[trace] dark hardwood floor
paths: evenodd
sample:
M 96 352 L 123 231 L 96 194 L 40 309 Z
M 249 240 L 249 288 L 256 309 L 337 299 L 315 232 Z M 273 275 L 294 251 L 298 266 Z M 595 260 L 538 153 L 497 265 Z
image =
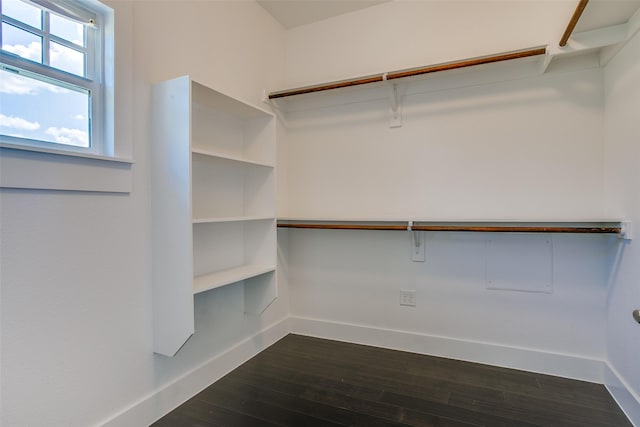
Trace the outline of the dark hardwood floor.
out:
M 206 389 L 155 423 L 154 427 L 181 426 L 341 426 L 432 426 L 451 427 L 492 426 L 548 426 L 577 427 L 600 426 L 622 427 L 631 425 L 602 385 L 521 371 L 391 350 L 294 335 L 290 334 Z

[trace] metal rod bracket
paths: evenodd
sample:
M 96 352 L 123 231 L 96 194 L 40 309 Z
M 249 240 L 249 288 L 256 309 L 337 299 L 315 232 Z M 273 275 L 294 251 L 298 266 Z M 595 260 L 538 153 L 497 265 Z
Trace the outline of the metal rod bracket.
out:
M 397 84 L 391 84 L 390 89 L 391 116 L 390 121 L 390 128 L 396 128 L 402 126 L 402 118 L 401 105 L 398 94 Z M 383 79 L 386 81 L 386 72 Z
M 425 257 L 425 246 L 424 242 L 425 238 L 425 231 L 420 231 L 412 230 L 412 253 L 411 257 L 412 261 L 417 262 L 424 262 L 426 258 Z
M 620 237 L 625 240 L 632 240 L 633 236 L 632 235 L 632 225 L 631 221 L 623 221 L 622 223 L 621 221 L 621 226 Z

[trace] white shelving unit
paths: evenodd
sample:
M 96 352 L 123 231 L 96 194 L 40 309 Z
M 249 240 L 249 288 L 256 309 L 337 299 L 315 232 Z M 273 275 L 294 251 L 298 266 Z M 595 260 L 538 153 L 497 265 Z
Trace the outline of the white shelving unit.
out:
M 194 332 L 193 297 L 197 294 L 235 283 L 243 283 L 245 313 L 261 314 L 277 298 L 276 269 L 275 159 L 275 119 L 271 113 L 232 98 L 196 82 L 186 76 L 156 84 L 153 89 L 152 110 L 152 161 L 154 352 L 172 357 Z

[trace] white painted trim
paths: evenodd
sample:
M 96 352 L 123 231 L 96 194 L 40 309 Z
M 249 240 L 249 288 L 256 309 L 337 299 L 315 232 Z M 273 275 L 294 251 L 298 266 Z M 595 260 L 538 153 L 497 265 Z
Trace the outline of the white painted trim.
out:
M 640 426 L 640 397 L 631 388 L 628 384 L 610 364 L 606 361 L 605 366 L 605 386 L 616 402 L 634 426 Z
M 83 158 L 93 160 L 98 160 L 107 162 L 111 162 L 131 164 L 135 163 L 133 159 L 129 158 L 97 154 L 85 152 L 65 150 L 52 148 L 14 144 L 6 142 L 0 142 L 0 149 L 6 149 L 19 150 L 27 152 L 45 153 L 47 154 Z
M 52 190 L 127 193 L 131 192 L 133 178 L 132 174 L 133 166 L 132 162 L 105 158 L 70 155 L 62 155 L 55 153 L 0 147 L 0 188 Z
M 149 425 L 228 373 L 290 333 L 406 351 L 529 371 L 604 384 L 623 411 L 635 426 L 640 426 L 640 398 L 627 385 L 614 368 L 605 361 L 573 355 L 551 353 L 530 349 L 512 347 L 489 343 L 464 340 L 374 327 L 292 316 L 282 319 L 220 354 L 215 356 L 166 385 L 96 425 L 107 427 L 134 427 Z
M 157 420 L 211 384 L 276 342 L 288 334 L 290 330 L 289 318 L 284 318 L 252 336 L 247 338 L 224 352 L 215 356 L 166 385 L 105 420 L 97 425 L 107 427 L 136 427 L 149 425 Z
M 387 329 L 308 318 L 290 317 L 291 333 L 393 349 L 474 362 L 570 378 L 603 384 L 605 361 L 576 355 L 551 353 L 533 349 L 511 347 L 492 343 L 480 342 Z

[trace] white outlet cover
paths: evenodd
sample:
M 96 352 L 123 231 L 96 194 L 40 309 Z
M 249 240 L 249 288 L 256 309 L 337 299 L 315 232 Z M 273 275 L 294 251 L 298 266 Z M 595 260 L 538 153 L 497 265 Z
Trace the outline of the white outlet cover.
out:
M 409 306 L 416 306 L 416 291 L 414 290 L 401 290 L 400 293 L 400 305 Z

